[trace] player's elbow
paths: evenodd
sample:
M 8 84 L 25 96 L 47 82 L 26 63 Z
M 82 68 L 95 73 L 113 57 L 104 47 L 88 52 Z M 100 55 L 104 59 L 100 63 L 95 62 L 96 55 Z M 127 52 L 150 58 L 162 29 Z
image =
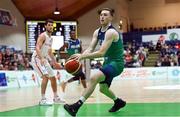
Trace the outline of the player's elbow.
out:
M 36 51 L 41 51 L 41 46 L 36 46 Z
M 105 52 L 103 51 L 99 51 L 99 57 L 103 57 L 105 54 Z
M 40 50 L 39 46 L 36 46 L 35 50 L 36 48 L 36 51 L 38 51 Z

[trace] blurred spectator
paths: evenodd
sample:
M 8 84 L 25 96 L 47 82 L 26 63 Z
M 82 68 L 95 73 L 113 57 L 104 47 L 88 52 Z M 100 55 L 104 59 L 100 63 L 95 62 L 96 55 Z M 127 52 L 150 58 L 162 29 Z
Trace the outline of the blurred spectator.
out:
M 149 51 L 154 51 L 154 46 L 152 41 L 151 40 L 148 44 Z
M 18 66 L 18 70 L 25 70 L 25 64 L 23 59 L 19 61 Z
M 17 71 L 18 70 L 18 66 L 17 62 L 14 62 L 13 65 L 13 70 Z
M 2 63 L 2 60 L 0 60 L 0 70 L 3 70 L 3 66 L 4 67 Z
M 160 67 L 161 65 L 161 60 L 158 60 L 155 65 L 155 67 Z
M 133 59 L 132 55 L 128 52 L 126 52 L 125 55 L 125 67 L 131 67 L 133 63 Z
M 10 61 L 14 59 L 13 58 L 11 50 L 8 48 L 5 50 L 5 56 L 4 54 L 3 60 L 4 62 L 8 62 L 9 63 L 13 61 Z
M 157 51 L 161 51 L 162 45 L 161 44 L 161 40 L 158 40 L 158 41 L 156 45 L 156 49 Z
M 18 52 L 14 50 L 16 49 L 10 48 L 5 47 L 5 48 L 0 50 L 0 70 L 31 70 L 32 68 L 29 63 L 30 56 L 28 56 L 30 55 L 22 52 L 23 51 Z
M 171 66 L 170 60 L 168 56 L 166 54 L 166 56 L 162 58 L 162 62 L 161 66 Z
M 177 56 L 178 64 L 180 67 L 180 49 L 178 49 L 177 54 L 176 53 Z

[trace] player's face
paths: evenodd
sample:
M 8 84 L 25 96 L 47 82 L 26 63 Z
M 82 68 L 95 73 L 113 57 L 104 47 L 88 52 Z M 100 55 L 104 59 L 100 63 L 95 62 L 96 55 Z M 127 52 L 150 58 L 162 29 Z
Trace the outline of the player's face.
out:
M 48 24 L 44 27 L 46 27 L 46 31 L 50 33 L 54 32 L 53 31 L 53 23 L 46 23 Z
M 111 23 L 112 17 L 110 13 L 110 11 L 106 10 L 102 10 L 100 14 L 100 24 L 103 25 L 107 25 L 110 21 Z
M 70 34 L 70 35 L 72 39 L 76 39 L 76 32 L 75 31 L 71 31 Z

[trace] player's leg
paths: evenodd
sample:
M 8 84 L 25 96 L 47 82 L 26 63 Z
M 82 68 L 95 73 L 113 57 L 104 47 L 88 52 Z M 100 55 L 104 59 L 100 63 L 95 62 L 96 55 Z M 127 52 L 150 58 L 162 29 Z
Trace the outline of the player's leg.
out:
M 87 88 L 86 77 L 84 73 L 82 72 L 79 76 L 81 80 L 81 82 L 84 88 Z
M 65 101 L 59 98 L 61 97 L 58 96 L 57 89 L 57 83 L 54 72 L 50 64 L 48 63 L 50 62 L 46 62 L 46 66 L 45 64 L 46 68 L 47 72 L 48 71 L 49 78 L 51 82 L 51 87 L 53 91 L 54 95 L 54 97 L 53 101 L 56 103 L 64 103 Z
M 54 97 L 58 96 L 57 91 L 57 85 L 55 77 L 51 77 L 49 78 L 51 82 L 51 87 L 53 91 L 54 95 Z
M 43 100 L 45 98 L 45 94 L 48 82 L 48 79 L 45 74 L 44 76 L 42 76 L 41 88 L 41 92 L 42 98 Z
M 109 111 L 110 112 L 114 112 L 118 111 L 118 110 L 126 105 L 126 102 L 121 99 L 120 99 L 114 94 L 112 90 L 109 89 L 110 86 L 112 82 L 113 78 L 122 72 L 123 68 L 120 70 L 119 71 L 120 67 L 117 71 L 116 69 L 116 65 L 114 66 L 113 64 L 109 65 L 111 64 L 107 64 L 107 65 L 100 69 L 104 74 L 106 76 L 104 81 L 100 82 L 100 92 L 102 93 L 114 101 L 114 105 L 113 106 Z
M 103 73 L 102 72 L 98 70 L 97 72 L 96 70 L 96 74 L 95 72 L 90 79 L 89 83 L 89 87 L 86 88 L 88 89 L 84 91 L 82 97 L 84 97 L 86 99 L 92 94 L 97 84 L 105 79 L 105 77 Z
M 63 81 L 61 83 L 61 88 L 63 93 L 65 93 L 66 83 L 67 82 Z
M 42 75 L 41 89 L 41 95 L 42 97 L 39 103 L 39 105 L 45 106 L 49 106 L 50 105 L 51 107 L 52 103 L 53 102 L 48 101 L 45 96 L 48 82 L 49 79 L 48 78 L 45 74 L 43 77 Z
M 46 70 L 44 65 L 41 64 L 39 59 L 35 57 L 33 58 L 32 59 L 31 64 L 34 70 L 35 71 L 36 71 L 40 78 L 41 77 L 42 78 L 41 87 L 41 99 L 39 103 L 41 105 L 52 105 L 52 103 L 48 101 L 47 100 L 45 96 L 47 86 L 48 82 L 48 79 L 47 74 L 48 74 Z
M 100 86 L 99 90 L 101 90 L 99 91 L 108 97 L 113 100 L 116 98 L 115 94 L 111 91 L 113 90 L 110 90 L 107 84 L 102 84 L 98 85 Z
M 85 79 L 82 80 L 81 78 L 81 82 L 84 88 L 87 88 L 87 84 Z
M 54 95 L 54 99 L 52 100 L 56 103 L 64 103 L 65 101 L 60 98 L 57 92 L 57 83 L 55 77 L 50 77 L 51 84 L 51 88 L 52 88 Z
M 109 87 L 105 82 L 104 84 L 100 84 L 100 92 L 102 93 L 114 101 L 114 105 L 112 107 L 109 111 L 110 112 L 115 112 L 119 110 L 119 109 L 124 107 L 126 104 L 127 103 L 123 100 L 117 97 L 116 96 L 113 92 L 113 91 L 109 89 Z
M 66 81 L 64 81 L 61 83 L 62 89 L 62 90 L 64 93 L 67 85 L 67 84 L 80 79 L 79 78 L 78 76 L 75 76 Z
M 84 80 L 85 75 L 84 77 L 83 74 L 81 72 L 77 74 L 76 75 L 65 82 L 62 82 L 62 86 L 64 93 L 67 85 L 67 84 L 81 79 L 79 78 L 82 76 Z M 87 84 L 83 85 L 84 86 Z
M 65 100 L 65 91 L 66 85 L 64 81 L 61 81 L 60 85 L 62 92 L 62 94 L 61 99 L 64 100 Z
M 68 113 L 72 115 L 73 116 L 75 116 L 79 109 L 83 104 L 83 102 L 85 102 L 88 97 L 92 94 L 97 84 L 105 79 L 105 78 L 104 74 L 100 71 L 99 70 L 95 72 L 90 79 L 89 84 L 86 90 L 84 90 L 83 94 L 77 102 L 71 105 L 65 104 L 64 107 Z

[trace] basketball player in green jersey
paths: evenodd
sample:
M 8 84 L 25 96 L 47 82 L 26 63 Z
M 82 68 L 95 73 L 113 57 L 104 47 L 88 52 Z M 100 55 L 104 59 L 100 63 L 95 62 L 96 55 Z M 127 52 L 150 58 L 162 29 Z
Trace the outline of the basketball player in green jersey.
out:
M 74 116 L 76 115 L 79 109 L 88 98 L 93 92 L 97 84 L 99 83 L 100 88 L 100 92 L 102 93 L 114 101 L 114 105 L 112 107 L 109 111 L 110 112 L 115 112 L 126 105 L 126 102 L 119 98 L 110 90 L 110 86 L 113 79 L 115 77 L 121 74 L 124 68 L 123 49 L 123 43 L 121 37 L 121 36 L 117 30 L 113 27 L 111 23 L 113 18 L 114 12 L 114 10 L 109 8 L 104 8 L 100 10 L 99 11 L 101 27 L 96 30 L 95 30 L 90 46 L 82 53 L 84 54 L 77 54 L 72 56 L 72 57 L 76 56 L 79 60 L 96 58 L 100 57 L 104 57 L 104 63 L 102 68 L 101 68 L 93 74 L 91 75 L 90 82 L 86 91 L 85 89 L 83 94 L 77 102 L 71 105 L 67 104 L 64 105 L 65 110 L 71 115 Z M 97 44 L 100 44 L 100 49 L 96 51 L 94 51 Z
M 81 53 L 82 51 L 82 44 L 81 40 L 76 38 L 76 34 L 75 30 L 71 30 L 70 33 L 70 39 L 67 41 L 69 42 L 64 45 L 67 46 L 67 51 L 69 56 L 73 55 L 74 54 Z M 86 77 L 84 72 L 82 71 L 79 72 L 79 73 L 75 75 L 71 78 L 65 82 L 63 84 L 63 92 L 65 92 L 65 90 L 67 83 L 70 83 L 74 81 L 81 80 L 81 82 L 84 88 L 88 87 L 87 86 L 86 81 Z

